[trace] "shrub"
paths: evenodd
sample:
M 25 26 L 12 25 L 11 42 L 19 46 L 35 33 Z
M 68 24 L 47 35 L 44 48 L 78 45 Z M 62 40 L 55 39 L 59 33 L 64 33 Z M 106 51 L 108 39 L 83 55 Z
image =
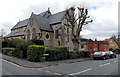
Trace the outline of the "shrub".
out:
M 3 41 L 2 42 L 2 48 L 8 48 L 6 47 L 14 48 L 16 46 L 14 45 L 12 40 L 5 40 Z
M 60 46 L 54 46 L 56 47 L 46 48 L 46 49 L 45 53 L 50 55 L 46 56 L 46 60 L 48 61 L 52 61 L 63 60 L 68 58 L 68 51 L 66 47 Z
M 35 45 L 43 45 L 44 47 L 44 42 L 42 40 L 32 39 L 34 40 L 29 40 Z
M 45 53 L 45 47 L 44 46 L 36 45 L 30 45 L 28 46 L 27 55 L 27 60 L 34 62 L 42 61 L 40 62 L 45 61 L 45 58 L 43 54 Z
M 17 54 L 19 54 L 15 57 L 21 58 L 25 58 L 26 60 L 27 56 L 27 47 L 32 44 L 30 41 L 25 41 L 25 42 L 20 44 L 17 48 Z
M 7 47 L 8 43 L 8 42 L 9 41 L 6 40 L 2 41 L 2 48 L 3 48 Z
M 3 44 L 2 47 L 4 48 L 5 47 L 9 47 L 16 48 L 16 52 L 14 52 L 13 56 L 20 58 L 27 58 L 27 49 L 28 45 L 33 45 L 32 41 L 27 41 L 20 39 L 13 39 L 9 40 L 5 40 L 1 43 Z
M 91 52 L 89 51 L 81 51 L 81 57 L 90 57 L 91 56 Z
M 78 52 L 69 52 L 69 59 L 73 59 L 82 58 L 91 57 L 91 52 L 89 51 L 82 51 Z
M 69 59 L 74 59 L 78 58 L 78 54 L 75 52 L 69 52 Z
M 13 55 L 16 50 L 15 48 L 2 48 L 2 53 L 9 56 L 13 56 Z

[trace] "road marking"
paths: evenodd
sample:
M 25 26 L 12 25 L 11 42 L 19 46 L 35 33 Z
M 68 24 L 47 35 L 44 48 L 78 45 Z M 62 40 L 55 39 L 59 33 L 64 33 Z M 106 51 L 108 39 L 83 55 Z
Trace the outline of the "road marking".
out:
M 118 59 L 117 61 L 113 61 L 114 63 L 119 61 Z
M 107 63 L 105 64 L 99 65 L 100 67 L 111 64 L 109 63 Z
M 47 72 L 51 72 L 49 71 L 44 71 Z
M 36 68 L 31 68 L 22 66 L 11 62 L 1 58 L 0 59 L 1 60 L 8 63 L 17 67 L 23 68 L 26 69 L 34 69 Z
M 57 73 L 53 73 L 57 75 L 61 75 L 63 74 Z
M 1 60 L 8 63 L 21 68 L 25 68 L 21 66 L 14 63 L 8 61 L 1 58 L 0 59 Z
M 87 69 L 83 71 L 75 73 L 69 74 L 67 75 L 75 75 L 86 72 L 90 70 L 92 70 L 92 68 L 88 68 L 90 69 Z
M 37 70 L 42 70 L 39 68 L 37 68 Z

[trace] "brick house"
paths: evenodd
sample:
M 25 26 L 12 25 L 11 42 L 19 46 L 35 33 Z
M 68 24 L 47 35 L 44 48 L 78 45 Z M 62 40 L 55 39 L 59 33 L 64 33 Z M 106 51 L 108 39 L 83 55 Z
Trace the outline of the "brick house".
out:
M 79 50 L 81 51 L 88 50 L 88 44 L 86 44 L 90 41 L 92 41 L 92 39 L 82 38 L 80 38 L 80 45 Z
M 106 39 L 104 40 L 108 42 L 108 49 L 115 49 L 120 48 L 120 44 L 116 38 L 114 37 L 110 37 L 112 38 Z
M 107 51 L 108 49 L 108 43 L 105 41 L 89 41 L 88 44 L 88 50 L 92 52 L 103 51 Z

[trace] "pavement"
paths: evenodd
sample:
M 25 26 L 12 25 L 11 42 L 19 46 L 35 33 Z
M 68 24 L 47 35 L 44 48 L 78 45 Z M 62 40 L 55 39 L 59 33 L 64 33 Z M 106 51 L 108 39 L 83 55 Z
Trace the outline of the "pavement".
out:
M 2 59 L 13 63 L 18 65 L 22 67 L 31 68 L 41 68 L 55 66 L 67 64 L 71 64 L 73 63 L 80 62 L 90 60 L 90 58 L 86 58 L 72 59 L 67 60 L 53 61 L 39 62 L 31 62 L 24 59 L 22 59 L 18 58 L 5 55 L 2 55 Z

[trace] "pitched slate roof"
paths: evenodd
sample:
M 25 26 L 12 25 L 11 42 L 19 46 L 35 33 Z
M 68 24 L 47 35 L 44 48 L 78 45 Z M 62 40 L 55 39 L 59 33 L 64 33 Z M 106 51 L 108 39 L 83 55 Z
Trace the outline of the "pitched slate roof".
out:
M 53 31 L 49 24 L 49 19 L 44 17 L 40 15 L 35 15 L 35 18 L 37 22 L 37 24 L 41 30 L 52 31 Z
M 22 27 L 27 26 L 28 22 L 29 19 L 24 19 L 26 20 L 20 21 L 11 29 L 14 29 Z
M 23 36 L 25 33 L 25 31 L 20 31 L 18 32 L 12 32 L 6 36 L 4 37 L 10 37 L 19 36 Z
M 66 12 L 64 11 L 57 13 L 50 16 L 49 17 L 50 23 L 48 24 L 53 24 L 61 22 L 61 21 L 63 18 Z
M 61 21 L 63 18 L 65 14 L 65 11 L 64 11 L 57 13 L 54 14 L 48 17 L 49 18 L 44 17 L 44 16 L 47 11 L 46 11 L 44 12 L 43 12 L 37 15 L 33 14 L 35 15 L 35 18 L 40 29 L 42 30 L 49 31 L 53 31 L 52 27 L 51 29 L 51 24 L 55 24 L 61 22 Z M 29 19 L 30 18 L 23 20 L 24 21 L 20 21 L 10 30 L 14 29 L 17 29 L 18 28 L 27 26 Z M 20 31 L 18 32 L 12 32 L 5 37 L 7 37 L 20 36 L 25 34 L 25 31 Z
M 44 16 L 47 11 L 45 11 L 39 14 L 38 15 Z

